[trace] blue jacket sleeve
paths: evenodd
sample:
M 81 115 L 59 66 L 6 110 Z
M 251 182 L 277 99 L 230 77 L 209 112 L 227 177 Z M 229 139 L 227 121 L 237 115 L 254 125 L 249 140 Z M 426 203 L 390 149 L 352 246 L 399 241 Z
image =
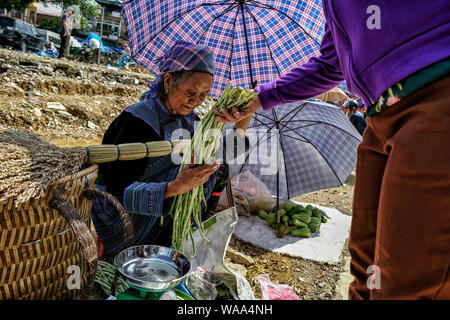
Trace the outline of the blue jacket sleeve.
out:
M 178 168 L 169 174 L 169 181 L 158 183 L 156 182 L 135 182 L 124 189 L 123 200 L 124 207 L 129 213 L 147 215 L 159 217 L 164 217 L 168 215 L 172 202 L 174 198 L 164 199 L 168 182 L 173 180 L 178 172 Z M 210 197 L 212 191 L 216 183 L 217 173 L 213 173 L 208 180 L 203 186 L 206 200 Z
M 142 182 L 134 182 L 124 190 L 123 200 L 124 208 L 130 213 L 134 213 L 159 217 L 168 215 L 168 208 L 164 206 L 165 198 L 165 194 L 168 182 L 163 182 L 159 183 L 153 182 L 146 183 Z

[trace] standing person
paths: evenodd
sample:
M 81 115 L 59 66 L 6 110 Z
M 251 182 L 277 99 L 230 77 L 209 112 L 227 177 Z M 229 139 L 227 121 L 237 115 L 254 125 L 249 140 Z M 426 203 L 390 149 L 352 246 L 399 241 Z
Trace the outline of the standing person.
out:
M 344 105 L 344 110 L 346 111 L 350 121 L 361 135 L 363 135 L 363 133 L 367 125 L 365 119 L 364 115 L 359 111 L 358 110 L 359 105 L 357 104 L 359 103 L 354 100 L 348 100 Z
M 60 37 L 61 41 L 60 45 L 58 58 L 63 59 L 68 46 L 69 46 L 70 42 L 71 28 L 71 22 L 70 18 L 73 14 L 73 10 L 72 9 L 68 9 L 61 17 L 60 32 Z
M 450 22 L 450 7 L 447 0 L 436 0 L 425 5 L 421 0 L 399 1 L 373 0 L 322 0 L 326 23 L 319 56 L 313 58 L 280 78 L 255 88 L 259 93 L 249 108 L 250 113 L 261 107 L 268 110 L 284 103 L 310 98 L 329 90 L 345 80 L 350 91 L 361 97 L 368 108 L 366 114 L 367 127 L 358 150 L 349 250 L 351 255 L 351 274 L 355 277 L 349 288 L 349 299 L 450 299 L 450 89 Z M 237 118 L 249 116 L 243 113 Z

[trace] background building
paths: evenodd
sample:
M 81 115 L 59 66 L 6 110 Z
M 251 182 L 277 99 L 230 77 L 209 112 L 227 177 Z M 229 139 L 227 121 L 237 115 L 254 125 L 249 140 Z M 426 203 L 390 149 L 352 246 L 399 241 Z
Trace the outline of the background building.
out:
M 36 16 L 35 25 L 39 25 L 43 17 L 53 18 L 55 17 L 59 17 L 61 16 L 62 8 L 61 6 L 51 4 L 47 5 L 38 2 L 37 5 L 36 12 Z
M 103 19 L 102 18 L 102 11 L 103 10 L 99 9 L 99 14 L 97 19 L 90 19 L 90 22 L 93 28 L 89 31 L 99 34 L 102 29 L 102 38 L 104 38 L 114 42 L 120 40 L 127 39 L 126 31 L 123 19 L 121 13 L 121 7 L 123 1 L 115 0 L 98 0 L 97 3 L 104 8 Z M 101 28 L 103 23 L 103 29 Z
M 72 25 L 76 28 L 72 30 L 72 34 L 81 38 L 86 38 L 91 31 L 101 36 L 103 41 L 108 45 L 114 45 L 120 47 L 119 42 L 128 40 L 125 26 L 121 11 L 123 0 L 97 0 L 99 6 L 97 19 L 87 18 L 91 28 L 83 30 L 77 28 L 77 22 Z M 0 15 L 5 15 L 13 18 L 20 19 L 39 27 L 43 18 L 58 19 L 58 30 L 59 28 L 59 18 L 62 13 L 62 6 L 53 4 L 45 4 L 38 2 L 34 2 L 23 12 L 15 10 L 8 11 L 4 10 L 0 10 Z M 57 30 L 51 30 L 55 32 L 60 32 Z M 79 17 L 77 17 L 79 22 Z

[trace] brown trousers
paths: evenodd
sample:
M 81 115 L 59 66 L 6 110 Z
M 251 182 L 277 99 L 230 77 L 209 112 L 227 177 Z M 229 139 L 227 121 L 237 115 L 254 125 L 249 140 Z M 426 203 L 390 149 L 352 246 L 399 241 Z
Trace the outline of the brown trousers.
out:
M 395 105 L 379 114 L 367 119 L 368 125 L 363 135 L 363 140 L 358 149 L 352 222 L 349 243 L 351 257 L 350 272 L 355 277 L 349 288 L 349 299 L 450 299 L 450 91 L 450 76 L 446 76 L 424 87 L 400 101 Z

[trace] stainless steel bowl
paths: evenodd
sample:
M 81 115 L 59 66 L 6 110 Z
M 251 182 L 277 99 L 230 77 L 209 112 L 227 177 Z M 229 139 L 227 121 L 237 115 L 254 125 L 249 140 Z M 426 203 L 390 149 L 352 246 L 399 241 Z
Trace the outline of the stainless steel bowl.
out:
M 114 265 L 123 276 L 128 283 L 133 286 L 138 288 L 150 291 L 164 291 L 175 287 L 186 277 L 191 273 L 191 262 L 185 255 L 173 249 L 165 247 L 153 245 L 142 245 L 128 248 L 117 255 L 114 260 Z

